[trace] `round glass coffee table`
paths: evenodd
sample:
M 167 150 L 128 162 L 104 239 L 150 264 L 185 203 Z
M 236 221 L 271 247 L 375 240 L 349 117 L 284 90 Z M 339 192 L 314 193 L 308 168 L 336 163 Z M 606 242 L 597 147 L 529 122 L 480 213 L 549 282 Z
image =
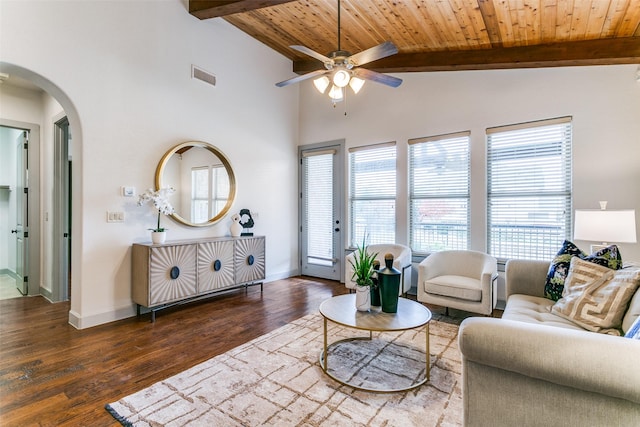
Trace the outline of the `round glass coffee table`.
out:
M 429 323 L 432 317 L 431 312 L 423 304 L 404 298 L 399 298 L 397 313 L 384 313 L 377 307 L 368 312 L 357 311 L 355 305 L 355 293 L 333 297 L 320 303 L 319 311 L 323 317 L 324 329 L 324 348 L 319 357 L 320 364 L 325 374 L 340 383 L 361 390 L 376 392 L 395 392 L 409 390 L 420 386 L 428 381 L 430 376 L 429 333 Z M 424 355 L 426 367 L 424 371 L 424 376 L 399 387 L 380 385 L 380 387 L 369 387 L 354 383 L 355 373 L 348 372 L 339 376 L 334 369 L 330 369 L 329 358 L 329 350 L 348 342 L 356 343 L 373 340 L 373 332 L 399 332 L 425 327 L 425 350 Z M 328 344 L 327 327 L 328 321 L 350 328 L 369 332 L 368 336 L 342 339 Z M 396 352 L 395 357 L 401 357 Z

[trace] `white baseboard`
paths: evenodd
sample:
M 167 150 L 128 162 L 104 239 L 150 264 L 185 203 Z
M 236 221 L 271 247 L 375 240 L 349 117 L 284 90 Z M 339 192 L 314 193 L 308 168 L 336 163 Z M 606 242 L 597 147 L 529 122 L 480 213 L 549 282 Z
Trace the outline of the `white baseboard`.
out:
M 136 307 L 134 303 L 130 306 L 124 307 L 113 311 L 82 317 L 76 312 L 70 309 L 69 316 L 69 324 L 78 329 L 84 329 L 103 324 L 136 316 Z

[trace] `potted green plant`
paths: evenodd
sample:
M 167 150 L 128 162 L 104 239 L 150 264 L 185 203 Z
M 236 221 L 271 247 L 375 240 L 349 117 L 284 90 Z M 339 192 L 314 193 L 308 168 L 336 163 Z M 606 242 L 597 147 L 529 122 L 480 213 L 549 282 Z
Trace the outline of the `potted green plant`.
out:
M 374 271 L 374 263 L 377 253 L 369 253 L 367 249 L 366 240 L 365 236 L 361 246 L 357 246 L 353 259 L 348 260 L 353 268 L 353 274 L 351 280 L 356 283 L 356 308 L 360 311 L 369 311 L 371 302 L 370 287 L 374 284 L 373 278 Z

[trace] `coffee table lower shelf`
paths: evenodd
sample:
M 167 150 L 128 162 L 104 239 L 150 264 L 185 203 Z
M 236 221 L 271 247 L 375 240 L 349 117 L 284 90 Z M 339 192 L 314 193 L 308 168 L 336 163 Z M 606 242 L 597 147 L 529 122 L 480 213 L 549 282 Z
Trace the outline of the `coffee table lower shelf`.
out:
M 330 369 L 327 369 L 325 354 L 333 347 L 349 342 L 363 340 L 371 341 L 373 339 L 370 335 L 369 337 L 356 337 L 339 340 L 328 345 L 326 349 L 321 351 L 319 357 L 319 363 L 325 374 L 340 384 L 348 386 L 358 390 L 377 393 L 391 393 L 407 391 L 417 388 L 429 381 L 429 366 L 430 362 L 427 349 L 426 360 L 426 367 L 425 374 L 423 378 L 413 382 L 409 385 L 405 387 L 394 388 L 388 387 L 369 387 L 357 385 L 348 379 L 340 378 L 332 373 Z

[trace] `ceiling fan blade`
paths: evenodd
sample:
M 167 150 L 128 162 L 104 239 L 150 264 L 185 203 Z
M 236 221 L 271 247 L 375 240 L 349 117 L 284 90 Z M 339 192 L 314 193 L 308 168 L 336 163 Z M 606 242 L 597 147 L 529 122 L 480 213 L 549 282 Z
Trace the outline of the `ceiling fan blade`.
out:
M 359 78 L 368 80 L 387 85 L 393 87 L 398 87 L 402 83 L 402 79 L 391 76 L 366 69 L 362 68 L 357 69 L 353 70 L 353 75 Z
M 330 71 L 322 69 L 311 72 L 280 82 L 276 83 L 276 87 L 282 87 L 302 81 L 309 79 L 309 78 L 318 77 L 325 74 Z
M 330 58 L 314 51 L 304 46 L 298 45 L 291 45 L 290 48 L 291 48 L 312 57 L 324 63 L 333 63 L 333 60 Z
M 387 41 L 379 45 L 350 56 L 348 59 L 354 66 L 360 66 L 398 53 L 397 47 L 391 42 Z

